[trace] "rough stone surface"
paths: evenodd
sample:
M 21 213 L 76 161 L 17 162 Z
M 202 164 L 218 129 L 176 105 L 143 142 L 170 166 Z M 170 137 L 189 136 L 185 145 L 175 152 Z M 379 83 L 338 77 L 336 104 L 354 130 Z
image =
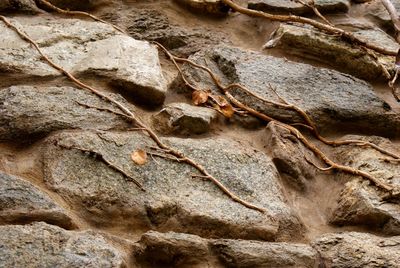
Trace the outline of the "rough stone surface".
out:
M 0 267 L 7 267 L 91 267 L 95 268 L 102 267 L 125 267 L 124 261 L 120 253 L 105 241 L 103 237 L 90 232 L 83 232 L 67 231 L 58 227 L 42 223 L 37 223 L 29 225 L 12 225 L 0 226 Z
M 17 177 L 0 172 L 0 224 L 12 224 L 27 223 L 35 221 L 44 221 L 49 223 L 58 225 L 65 228 L 71 229 L 77 227 L 73 221 L 67 214 L 65 210 L 60 207 L 44 193 L 30 183 Z
M 283 178 L 286 178 L 290 185 L 299 190 L 306 190 L 307 186 L 307 181 L 313 179 L 315 175 L 314 169 L 310 168 L 310 164 L 306 160 L 304 156 L 306 156 L 310 159 L 313 159 L 309 151 L 301 143 L 296 137 L 287 130 L 279 126 L 276 123 L 272 122 L 267 125 L 266 131 L 266 136 L 264 141 L 265 147 L 269 149 L 271 154 L 272 160 Z
M 78 76 L 101 78 L 111 85 L 131 95 L 144 103 L 152 105 L 158 105 L 162 103 L 165 97 L 166 87 L 159 62 L 157 48 L 144 41 L 139 41 L 118 32 L 109 25 L 97 22 L 59 18 L 55 21 L 53 17 L 40 16 L 40 18 L 22 17 L 15 17 L 10 21 L 26 31 L 38 44 L 46 55 L 51 59 L 71 73 Z M 1 24 L 0 30 L 3 34 L 3 38 L 0 44 L 0 69 L 4 75 L 11 75 L 21 78 L 53 78 L 61 76 L 59 72 L 40 59 L 38 52 L 33 49 L 29 43 L 25 42 L 12 30 Z
M 319 260 L 316 251 L 309 246 L 304 244 L 259 242 L 246 240 L 233 240 L 223 239 L 219 240 L 208 239 L 204 239 L 195 235 L 170 232 L 166 233 L 160 233 L 151 231 L 144 234 L 138 244 L 139 246 L 135 253 L 137 261 L 141 264 L 146 264 L 150 267 L 266 267 L 281 267 L 285 268 L 292 267 L 311 268 L 318 267 Z
M 291 13 L 291 14 L 300 15 L 307 13 L 311 13 L 312 11 L 310 8 L 306 7 L 300 3 L 296 3 L 295 1 L 283 0 L 251 0 L 247 3 L 249 8 L 268 12 Z M 350 4 L 350 0 L 315 0 L 316 6 L 320 12 L 324 13 L 347 12 L 349 8 Z
M 380 1 L 370 1 L 372 2 L 365 4 L 367 5 L 366 12 L 367 15 L 372 18 L 381 26 L 385 28 L 392 29 L 393 29 L 393 24 L 392 22 L 389 14 L 385 8 Z M 393 4 L 397 11 L 398 12 L 400 12 L 400 1 L 398 0 L 390 0 Z
M 400 234 L 400 204 L 390 202 L 382 200 L 381 195 L 376 189 L 367 182 L 363 182 L 356 179 L 346 184 L 338 201 L 337 207 L 334 210 L 330 220 L 333 223 L 341 225 L 364 225 L 382 231 L 387 234 Z M 386 157 L 372 149 L 358 148 L 353 148 L 349 151 L 342 147 L 338 152 L 337 157 L 343 164 L 351 166 L 367 172 L 374 176 L 382 179 L 396 186 L 400 186 L 400 169 L 397 162 L 386 162 L 381 159 Z M 344 137 L 344 139 L 361 139 L 368 140 L 384 148 L 388 148 L 391 152 L 396 148 L 386 139 L 375 137 L 365 138 L 357 136 Z
M 36 5 L 34 0 L 2 0 L 0 3 L 0 12 L 20 12 L 30 14 L 36 14 L 40 12 L 40 10 Z
M 233 201 L 219 190 L 214 184 L 207 180 L 190 177 L 196 171 L 188 165 L 154 156 L 143 166 L 135 165 L 130 158 L 131 153 L 140 148 L 144 149 L 155 144 L 139 132 L 109 133 L 73 132 L 75 133 L 62 133 L 50 139 L 44 151 L 44 180 L 49 187 L 60 195 L 70 204 L 80 210 L 80 214 L 88 220 L 99 225 L 135 224 L 156 230 L 167 230 L 190 233 L 208 237 L 242 238 L 271 240 L 282 239 L 288 236 L 297 237 L 302 235 L 303 226 L 297 217 L 285 203 L 277 172 L 272 162 L 265 154 L 227 139 L 209 138 L 200 140 L 172 138 L 165 139 L 166 142 L 181 150 L 204 166 L 231 190 L 244 199 L 265 208 L 268 212 L 264 214 L 257 211 L 249 209 Z M 96 152 L 109 162 L 126 172 L 143 184 L 146 192 L 139 190 L 137 186 L 103 163 L 75 149 L 65 149 L 65 147 L 77 147 Z
M 116 12 L 102 14 L 101 17 L 106 20 L 121 25 L 126 25 L 126 31 L 134 38 L 140 40 L 157 41 L 176 55 L 186 57 L 209 45 L 216 45 L 222 41 L 226 43 L 230 42 L 224 33 L 212 31 L 203 27 L 201 28 L 193 28 L 187 29 L 171 23 L 168 17 L 158 10 L 152 9 L 139 9 L 133 8 L 125 9 L 121 8 Z M 119 14 L 126 14 L 126 15 L 122 16 Z
M 393 70 L 393 61 L 392 57 L 382 55 L 378 57 L 378 63 L 361 49 L 353 46 L 336 37 L 309 28 L 292 25 L 281 24 L 265 47 L 273 46 L 284 50 L 293 55 L 304 57 L 331 65 L 337 69 L 363 79 L 370 80 L 375 80 L 382 75 L 382 69 L 381 64 L 389 70 Z M 370 43 L 395 52 L 399 49 L 399 45 L 389 36 L 381 30 L 377 29 L 370 29 L 358 29 L 353 31 L 354 35 L 359 38 Z
M 383 267 L 394 268 L 399 266 L 400 258 L 400 236 L 390 237 L 380 237 L 366 233 L 346 232 L 344 233 L 333 233 L 324 235 L 313 242 L 313 246 L 320 254 L 326 265 L 321 267 L 351 268 L 359 267 L 374 268 Z
M 103 6 L 112 4 L 114 2 L 119 2 L 115 0 L 62 0 L 48 0 L 50 3 L 60 8 L 67 10 L 73 10 L 90 11 L 96 8 L 102 7 Z
M 94 107 L 107 108 L 118 112 L 120 111 L 108 102 L 101 99 L 97 96 L 85 90 L 68 87 L 16 86 L 0 90 L 0 140 L 9 140 L 47 134 L 53 131 L 65 129 L 96 129 L 100 130 L 117 129 L 125 129 L 133 125 L 119 116 L 106 111 L 100 111 L 94 108 L 90 108 L 80 105 L 79 103 L 90 105 Z M 112 97 L 129 106 L 122 98 L 112 93 Z
M 232 83 L 239 83 L 245 86 L 262 97 L 280 102 L 271 87 L 275 88 L 276 92 L 287 101 L 300 107 L 311 117 L 321 130 L 332 128 L 338 129 L 340 127 L 355 128 L 359 131 L 368 131 L 388 135 L 397 135 L 400 128 L 400 115 L 391 110 L 390 106 L 376 95 L 371 85 L 354 77 L 334 71 L 300 63 L 291 62 L 283 59 L 225 46 L 219 46 L 196 53 L 190 58 L 203 65 L 205 58 L 209 66 L 225 85 Z M 299 116 L 293 111 L 280 109 L 275 106 L 264 102 L 238 89 L 233 89 L 229 91 L 238 99 L 253 108 L 275 118 L 288 122 L 300 122 Z M 189 66 L 185 65 L 183 70 L 188 79 L 199 88 L 210 88 L 218 92 L 208 75 Z M 179 76 L 170 87 L 179 93 L 184 87 Z
M 170 133 L 191 134 L 201 134 L 209 131 L 211 126 L 212 122 L 216 120 L 218 115 L 216 111 L 209 108 L 193 106 L 188 104 L 182 103 L 171 103 L 164 108 L 157 114 L 153 117 L 153 126 L 161 132 L 166 134 Z

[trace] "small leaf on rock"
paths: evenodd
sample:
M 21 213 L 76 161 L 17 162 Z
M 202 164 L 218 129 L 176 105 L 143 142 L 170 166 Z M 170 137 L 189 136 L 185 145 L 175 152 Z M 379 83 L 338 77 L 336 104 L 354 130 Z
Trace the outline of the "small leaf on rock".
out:
M 147 161 L 147 154 L 144 150 L 138 149 L 139 150 L 135 150 L 131 155 L 131 157 L 132 161 L 138 165 L 144 165 Z
M 210 94 L 210 93 L 207 92 L 202 90 L 194 90 L 192 94 L 192 99 L 193 103 L 197 106 L 206 102 L 207 102 L 208 98 Z

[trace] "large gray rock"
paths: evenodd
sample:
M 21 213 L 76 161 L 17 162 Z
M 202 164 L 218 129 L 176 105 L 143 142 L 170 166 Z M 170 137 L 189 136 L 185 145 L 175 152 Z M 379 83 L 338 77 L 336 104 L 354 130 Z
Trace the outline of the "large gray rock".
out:
M 34 18 L 28 17 L 15 17 L 10 20 L 35 40 L 48 57 L 74 75 L 104 79 L 105 82 L 144 103 L 152 105 L 158 105 L 162 103 L 165 97 L 166 87 L 159 62 L 157 48 L 144 41 L 139 41 L 118 32 L 110 26 L 103 23 L 73 19 L 67 19 L 43 16 Z M 0 30 L 4 36 L 0 44 L 0 69 L 3 73 L 21 78 L 55 78 L 61 76 L 59 72 L 42 60 L 38 53 L 30 44 L 23 40 L 13 31 L 1 23 Z M 10 82 L 15 84 L 15 80 Z
M 52 87 L 30 86 L 14 86 L 0 90 L 0 140 L 7 140 L 30 137 L 31 136 L 47 134 L 53 131 L 65 129 L 96 129 L 100 130 L 119 129 L 131 128 L 132 124 L 120 116 L 93 108 L 86 107 L 80 104 L 86 104 L 94 107 L 105 108 L 120 112 L 115 106 L 86 90 L 69 87 Z M 111 96 L 129 107 L 129 104 L 118 95 L 112 94 Z
M 198 107 L 183 103 L 171 103 L 164 108 L 158 113 L 153 117 L 153 124 L 156 129 L 163 133 L 167 134 L 174 133 L 178 133 L 187 135 L 194 134 L 201 134 L 209 131 L 212 123 L 216 121 L 218 114 L 216 111 L 209 108 L 202 107 Z
M 368 130 L 374 133 L 389 135 L 398 135 L 400 128 L 400 115 L 391 110 L 390 106 L 376 95 L 371 85 L 354 77 L 324 68 L 319 68 L 300 63 L 291 62 L 284 59 L 265 55 L 260 53 L 247 51 L 236 48 L 224 46 L 218 46 L 211 49 L 206 49 L 193 55 L 191 59 L 196 62 L 203 65 L 205 61 L 225 85 L 232 83 L 240 83 L 264 98 L 280 102 L 271 87 L 275 88 L 277 93 L 289 102 L 302 108 L 314 121 L 321 130 L 332 128 L 336 129 L 345 127 L 362 131 Z M 287 109 L 280 109 L 248 94 L 238 89 L 231 89 L 230 92 L 239 100 L 253 108 L 275 118 L 288 122 L 297 122 L 301 121 L 298 114 Z M 183 70 L 189 81 L 198 88 L 209 89 L 219 92 L 210 78 L 204 71 L 194 68 L 188 65 L 184 65 Z M 183 86 L 182 80 L 178 77 L 171 87 L 175 90 L 182 90 Z
M 12 225 L 0 226 L 0 267 L 91 267 L 95 268 L 102 267 L 126 267 L 122 255 L 114 247 L 107 243 L 103 237 L 87 231 L 83 232 L 67 231 L 58 227 L 42 223 L 37 223 L 29 225 Z
M 170 232 L 166 233 L 160 233 L 151 231 L 144 234 L 139 242 L 134 254 L 139 264 L 146 264 L 150 267 L 265 267 L 283 267 L 314 268 L 318 267 L 319 259 L 316 251 L 308 245 L 303 244 L 281 243 L 273 243 L 244 240 L 224 240 L 204 239 L 195 235 Z
M 335 224 L 342 225 L 364 225 L 382 231 L 387 234 L 400 234 L 400 204 L 382 200 L 383 193 L 367 183 L 354 178 L 352 182 L 347 183 L 341 194 L 336 207 L 333 211 L 330 221 Z M 386 157 L 373 149 L 359 148 L 359 147 L 351 149 L 344 147 L 337 150 L 337 157 L 342 163 L 367 172 L 376 177 L 382 179 L 395 186 L 400 187 L 400 168 L 397 162 L 386 162 L 381 159 Z M 400 152 L 389 140 L 378 137 L 373 137 L 365 138 L 357 136 L 347 136 L 343 139 L 361 139 L 368 140 L 382 147 L 394 152 Z
M 134 225 L 157 230 L 169 230 L 192 233 L 208 237 L 218 237 L 275 240 L 290 236 L 292 238 L 301 236 L 303 232 L 303 225 L 285 202 L 279 182 L 279 176 L 272 162 L 265 154 L 228 139 L 215 138 L 201 139 L 191 139 L 169 138 L 164 141 L 181 150 L 204 166 L 224 184 L 242 198 L 266 209 L 266 214 L 255 211 L 233 201 L 208 180 L 190 177 L 198 172 L 186 164 L 157 157 L 148 157 L 148 162 L 141 167 L 131 161 L 131 153 L 138 149 L 145 149 L 155 145 L 148 137 L 138 132 L 110 133 L 76 132 L 59 134 L 49 139 L 47 146 L 43 148 L 44 180 L 48 187 L 63 197 L 67 202 L 75 207 L 81 216 L 99 226 L 111 226 L 131 229 Z M 65 149 L 75 147 L 96 152 L 110 163 L 129 174 L 143 185 L 146 192 L 141 191 L 136 185 L 101 161 L 75 149 Z
M 381 267 L 392 268 L 399 267 L 400 259 L 400 237 L 380 237 L 366 233 L 347 232 L 343 233 L 333 233 L 324 235 L 313 242 L 312 246 L 319 252 L 321 258 L 324 262 L 324 266 L 319 267 L 351 268 L 376 268 Z
M 291 14 L 300 15 L 307 13 L 312 13 L 312 9 L 294 1 L 288 0 L 251 0 L 247 3 L 249 8 L 268 12 L 291 13 Z M 349 8 L 350 4 L 350 0 L 315 0 L 316 6 L 320 12 L 324 13 L 343 12 L 347 12 Z
M 381 1 L 372 1 L 369 3 L 365 4 L 365 14 L 372 19 L 381 26 L 388 29 L 394 29 L 390 16 L 388 12 L 382 4 Z M 398 0 L 390 0 L 390 1 L 394 6 L 398 13 L 399 11 L 400 13 L 400 1 Z
M 394 70 L 393 57 L 380 55 L 376 59 L 369 55 L 361 48 L 352 45 L 342 40 L 338 37 L 326 34 L 312 29 L 308 27 L 304 27 L 292 25 L 281 24 L 265 47 L 273 46 L 283 50 L 287 53 L 307 58 L 328 64 L 339 70 L 363 79 L 370 80 L 375 80 L 383 74 L 382 69 L 382 65 L 389 70 Z M 354 35 L 360 39 L 369 43 L 396 53 L 400 46 L 388 35 L 381 30 L 368 28 L 366 29 L 358 29 L 353 31 Z
M 46 194 L 28 182 L 15 176 L 10 175 L 0 172 L 0 224 L 14 224 L 27 223 L 35 221 L 43 221 L 70 229 L 76 228 L 76 225 L 66 211 L 57 204 Z
M 174 24 L 170 20 L 164 13 L 159 10 L 153 9 L 138 8 L 119 6 L 114 10 L 105 12 L 100 16 L 104 19 L 120 26 L 124 25 L 129 35 L 138 40 L 157 41 L 172 52 L 175 55 L 186 57 L 196 52 L 209 45 L 215 45 L 221 42 L 230 43 L 226 34 L 215 28 L 209 29 L 204 24 L 201 28 L 193 27 L 189 29 Z

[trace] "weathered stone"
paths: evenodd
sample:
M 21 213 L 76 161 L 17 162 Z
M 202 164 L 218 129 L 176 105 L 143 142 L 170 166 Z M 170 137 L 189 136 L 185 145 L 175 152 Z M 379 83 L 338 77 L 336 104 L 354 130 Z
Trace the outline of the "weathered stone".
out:
M 36 14 L 42 11 L 36 6 L 36 5 L 34 0 L 2 0 L 0 3 L 0 12 L 19 12 L 31 14 Z
M 318 267 L 318 256 L 316 251 L 309 246 L 304 244 L 278 243 L 271 243 L 240 240 L 216 240 L 211 242 L 211 247 L 222 263 L 228 267 L 282 267 L 287 268 L 291 267 L 306 268 L 314 268 Z
M 168 17 L 158 10 L 152 9 L 131 8 L 121 8 L 116 11 L 118 12 L 107 12 L 101 15 L 102 18 L 119 25 L 126 25 L 126 31 L 134 38 L 138 40 L 157 41 L 172 52 L 175 55 L 186 57 L 196 52 L 209 45 L 215 45 L 223 41 L 225 43 L 230 43 L 225 33 L 216 30 L 215 28 L 211 30 L 204 27 L 200 28 L 193 28 L 187 29 L 171 23 Z
M 250 9 L 254 9 L 269 12 L 290 13 L 296 15 L 302 15 L 308 13 L 312 13 L 312 10 L 308 7 L 304 6 L 303 4 L 288 0 L 251 0 L 248 2 L 248 6 Z M 319 11 L 323 13 L 346 12 L 348 11 L 350 4 L 349 0 L 315 0 L 315 4 Z
M 309 152 L 294 135 L 287 130 L 273 122 L 268 124 L 266 131 L 266 135 L 264 142 L 265 146 L 271 153 L 272 160 L 284 179 L 285 177 L 291 186 L 300 190 L 305 190 L 307 187 L 307 180 L 312 180 L 315 176 L 314 169 L 310 167 L 310 165 L 305 158 L 306 155 L 310 159 L 314 159 Z
M 46 0 L 57 7 L 68 10 L 76 10 L 87 11 L 107 5 L 108 5 L 118 1 L 112 0 Z M 42 7 L 51 11 L 53 11 L 52 10 L 45 6 Z M 40 0 L 39 3 L 37 4 L 40 4 Z
M 215 111 L 209 108 L 193 106 L 188 104 L 182 103 L 173 103 L 168 105 L 164 108 L 157 114 L 153 118 L 153 124 L 156 129 L 166 134 L 172 133 L 189 134 L 201 134 L 209 131 L 210 129 L 211 123 L 217 119 L 218 113 Z
M 357 267 L 376 268 L 381 267 L 394 268 L 399 266 L 400 258 L 400 237 L 380 237 L 366 233 L 346 232 L 344 233 L 333 233 L 324 235 L 313 242 L 313 246 L 320 254 L 325 266 L 319 266 L 322 267 L 349 268 Z
M 353 46 L 337 37 L 314 30 L 310 28 L 297 26 L 293 25 L 281 24 L 265 47 L 276 47 L 285 50 L 287 53 L 307 58 L 328 64 L 339 70 L 363 79 L 370 80 L 375 80 L 383 74 L 381 64 L 389 70 L 394 70 L 393 57 L 381 55 L 376 60 L 366 53 L 363 49 Z M 354 35 L 362 40 L 396 53 L 399 48 L 399 46 L 391 37 L 381 30 L 377 29 L 359 29 L 353 31 Z
M 293 239 L 302 235 L 304 226 L 285 202 L 279 182 L 279 177 L 271 160 L 264 154 L 251 148 L 243 146 L 226 138 L 191 139 L 167 138 L 163 141 L 181 150 L 205 167 L 233 192 L 242 198 L 266 209 L 266 214 L 250 209 L 234 201 L 224 194 L 211 181 L 192 177 L 197 171 L 188 165 L 155 156 L 142 166 L 135 165 L 130 158 L 131 153 L 140 148 L 145 149 L 155 144 L 148 137 L 136 131 L 120 133 L 99 133 L 85 132 L 61 133 L 51 138 L 43 150 L 44 178 L 46 185 L 61 196 L 70 204 L 74 206 L 85 219 L 99 226 L 142 226 L 156 230 L 168 230 L 191 233 L 209 237 L 218 237 L 275 240 L 289 236 Z M 75 149 L 64 148 L 78 147 L 96 152 L 110 163 L 123 170 L 141 183 L 147 192 L 140 191 L 137 186 L 102 162 Z
M 0 226 L 0 267 L 7 267 L 91 267 L 95 268 L 100 267 L 126 267 L 123 259 L 121 255 L 115 248 L 108 244 L 102 236 L 87 231 L 83 232 L 67 231 L 58 227 L 42 223 L 36 223 L 29 225 L 12 225 Z
M 371 85 L 354 77 L 336 71 L 288 61 L 284 59 L 265 55 L 260 53 L 241 50 L 237 48 L 222 46 L 218 46 L 211 49 L 206 49 L 195 54 L 190 59 L 200 64 L 209 63 L 207 64 L 225 85 L 232 83 L 240 83 L 261 97 L 279 102 L 279 100 L 271 87 L 275 88 L 276 92 L 289 102 L 302 108 L 314 121 L 322 131 L 332 128 L 337 129 L 345 127 L 385 135 L 397 136 L 400 129 L 400 115 L 394 112 L 389 105 L 375 94 Z M 278 108 L 274 105 L 265 102 L 246 93 L 240 89 L 234 88 L 229 91 L 240 101 L 257 110 L 275 118 L 287 122 L 303 122 L 297 113 L 288 109 Z M 206 73 L 201 70 L 195 69 L 188 65 L 183 65 L 183 71 L 189 81 L 198 88 L 211 89 L 215 92 L 220 92 Z M 180 92 L 185 88 L 181 78 L 177 77 L 175 81 L 170 88 Z
M 177 2 L 183 5 L 194 12 L 219 16 L 225 16 L 229 13 L 230 7 L 219 0 L 174 0 Z
M 375 187 L 370 186 L 368 182 L 362 182 L 357 179 L 346 184 L 338 201 L 337 207 L 333 211 L 330 221 L 335 224 L 342 225 L 365 225 L 371 228 L 381 230 L 387 234 L 400 234 L 400 204 L 382 200 L 382 194 Z M 337 152 L 337 157 L 341 163 L 348 165 L 367 172 L 376 177 L 384 180 L 399 188 L 400 184 L 400 168 L 396 162 L 386 162 L 381 159 L 385 157 L 380 153 L 372 149 L 361 148 L 357 147 L 350 150 L 341 147 Z M 343 139 L 361 139 L 368 140 L 384 148 L 388 148 L 390 152 L 396 148 L 388 140 L 378 137 L 365 138 L 356 136 L 347 136 Z
M 393 29 L 393 24 L 391 20 L 390 16 L 388 12 L 385 8 L 380 1 L 370 1 L 372 2 L 366 4 L 365 12 L 367 16 L 371 18 L 382 27 L 389 29 Z M 390 0 L 390 1 L 394 6 L 398 13 L 399 11 L 400 13 L 400 1 L 398 0 Z
M 146 264 L 150 267 L 203 267 L 208 261 L 210 257 L 210 253 L 208 247 L 207 240 L 195 235 L 170 232 L 166 233 L 160 233 L 153 231 L 149 231 L 143 235 L 138 243 L 140 247 L 134 253 L 137 263 Z
M 80 76 L 101 78 L 111 85 L 131 95 L 144 103 L 155 105 L 160 105 L 165 97 L 166 87 L 159 62 L 157 48 L 144 41 L 139 41 L 118 32 L 110 26 L 103 23 L 73 19 L 65 19 L 42 16 L 33 18 L 29 17 L 15 17 L 10 20 L 21 28 L 36 41 L 48 57 L 74 75 Z M 30 44 L 23 40 L 13 31 L 2 24 L 0 30 L 4 36 L 0 44 L 0 70 L 5 74 L 25 78 L 54 78 L 63 75 L 42 60 L 39 54 Z
M 139 246 L 135 253 L 137 261 L 141 264 L 146 264 L 152 267 L 266 267 L 280 267 L 287 268 L 289 267 L 314 268 L 318 267 L 319 259 L 316 251 L 308 245 L 303 244 L 281 243 L 274 243 L 243 240 L 224 240 L 204 239 L 195 235 L 170 232 L 166 233 L 161 233 L 150 231 L 142 236 L 141 240 L 138 242 Z
M 133 126 L 122 117 L 106 111 L 102 111 L 94 108 L 89 108 L 79 104 L 79 103 L 101 108 L 106 108 L 119 112 L 119 110 L 112 105 L 86 90 L 69 87 L 51 87 L 29 86 L 14 86 L 0 90 L 0 140 L 9 140 L 47 134 L 53 131 L 65 129 L 96 129 L 100 130 L 117 129 L 125 129 Z M 128 103 L 118 95 L 112 94 L 111 96 L 119 101 L 129 107 Z
M 0 172 L 0 224 L 16 224 L 27 223 L 35 221 L 43 221 L 60 226 L 64 228 L 72 229 L 76 227 L 76 225 L 64 209 L 63 209 L 52 200 L 44 193 L 30 183 L 17 177 Z

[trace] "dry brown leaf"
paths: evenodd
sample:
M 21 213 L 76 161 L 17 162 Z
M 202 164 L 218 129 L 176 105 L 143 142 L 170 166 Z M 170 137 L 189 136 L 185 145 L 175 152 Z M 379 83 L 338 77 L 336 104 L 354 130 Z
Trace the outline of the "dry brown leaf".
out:
M 193 103 L 197 106 L 201 104 L 206 103 L 210 94 L 210 93 L 207 92 L 202 90 L 194 90 L 192 94 L 192 99 Z
M 147 161 L 147 154 L 144 150 L 138 149 L 139 150 L 135 150 L 131 155 L 131 157 L 132 161 L 138 165 L 144 165 Z
M 220 107 L 221 111 L 225 117 L 230 118 L 233 116 L 235 111 L 234 110 L 232 105 L 228 103 L 228 104 L 225 105 Z

